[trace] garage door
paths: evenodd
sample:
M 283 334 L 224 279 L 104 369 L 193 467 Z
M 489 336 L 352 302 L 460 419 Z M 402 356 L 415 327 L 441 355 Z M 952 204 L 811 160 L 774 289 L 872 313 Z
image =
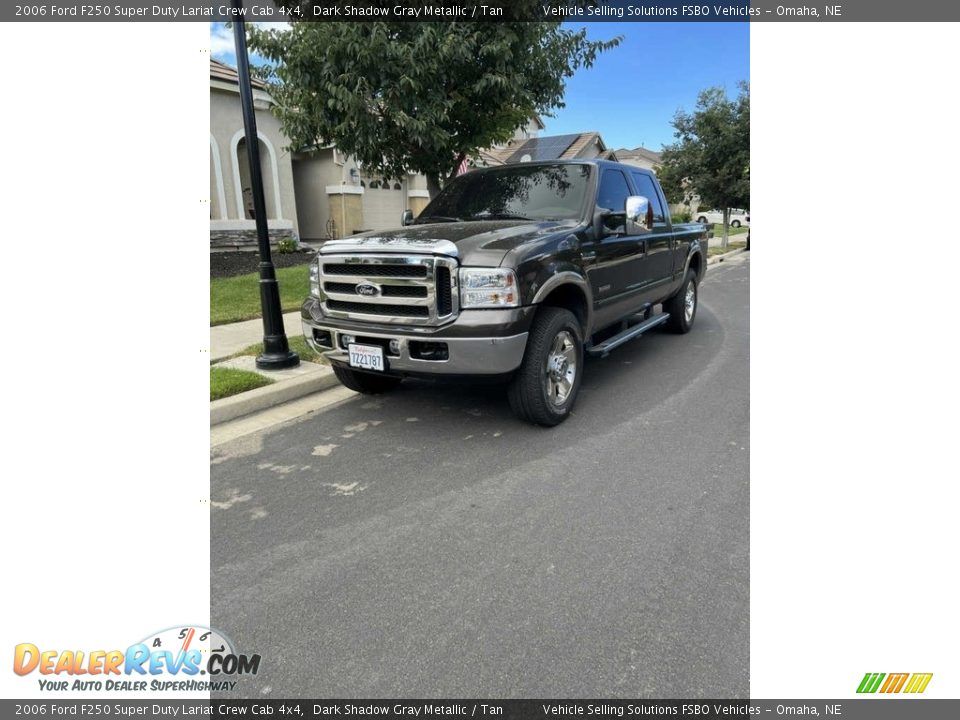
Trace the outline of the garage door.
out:
M 406 208 L 406 196 L 403 183 L 397 180 L 387 181 L 363 178 L 365 187 L 363 196 L 364 228 L 372 230 L 380 230 L 396 228 L 400 225 L 402 213 Z

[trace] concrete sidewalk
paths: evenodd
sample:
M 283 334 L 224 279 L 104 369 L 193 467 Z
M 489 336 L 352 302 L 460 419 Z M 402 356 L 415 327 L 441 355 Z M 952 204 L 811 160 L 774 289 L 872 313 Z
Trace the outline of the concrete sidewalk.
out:
M 213 367 L 240 369 L 260 374 L 272 381 L 269 385 L 211 402 L 210 409 L 211 427 L 243 417 L 334 387 L 338 383 L 332 370 L 328 365 L 303 361 L 296 367 L 283 370 L 263 370 L 257 369 L 254 356 L 242 356 L 227 360 L 230 356 L 262 341 L 263 327 L 261 319 L 210 327 L 210 362 Z M 288 338 L 299 337 L 302 333 L 299 310 L 283 314 L 284 327 Z
M 228 357 L 254 344 L 262 342 L 263 336 L 263 328 L 262 319 L 258 318 L 253 320 L 210 327 L 210 362 L 215 363 Z M 285 331 L 288 338 L 302 335 L 302 328 L 300 320 L 300 310 L 283 314 Z

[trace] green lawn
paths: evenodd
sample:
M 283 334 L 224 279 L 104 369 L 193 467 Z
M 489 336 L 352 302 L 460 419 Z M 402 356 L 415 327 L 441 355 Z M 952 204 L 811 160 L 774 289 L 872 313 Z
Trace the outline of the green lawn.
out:
M 726 249 L 722 248 L 719 246 L 711 246 L 708 250 L 708 256 L 711 257 L 715 255 L 723 254 L 738 249 L 746 247 L 746 241 L 740 241 L 736 242 L 730 241 Z
M 288 336 L 288 340 L 290 349 L 298 353 L 301 361 L 312 362 L 320 364 L 327 364 L 326 359 L 321 355 L 315 352 L 307 343 L 305 338 L 301 335 Z M 241 351 L 234 356 L 256 356 L 260 354 L 263 348 L 262 343 L 257 343 Z
M 217 325 L 262 317 L 261 309 L 258 272 L 229 278 L 215 278 L 210 281 L 211 304 L 210 309 L 210 325 Z M 309 294 L 309 280 L 308 263 L 286 268 L 277 269 L 276 274 L 279 286 L 282 310 L 286 312 L 298 309 Z
M 749 228 L 742 226 L 738 228 L 730 226 L 728 233 L 728 237 L 745 234 L 749 231 Z M 714 237 L 719 238 L 723 236 L 723 229 L 722 224 L 714 225 L 713 231 Z
M 270 384 L 274 381 L 259 374 L 244 370 L 230 368 L 212 367 L 210 371 L 210 400 L 213 401 Z

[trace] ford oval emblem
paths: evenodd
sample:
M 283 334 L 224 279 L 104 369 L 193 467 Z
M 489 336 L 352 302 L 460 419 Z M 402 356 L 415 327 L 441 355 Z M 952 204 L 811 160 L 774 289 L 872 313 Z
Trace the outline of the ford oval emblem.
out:
M 367 283 L 362 283 L 355 286 L 355 291 L 358 295 L 368 297 L 376 297 L 380 295 L 380 288 L 375 285 Z

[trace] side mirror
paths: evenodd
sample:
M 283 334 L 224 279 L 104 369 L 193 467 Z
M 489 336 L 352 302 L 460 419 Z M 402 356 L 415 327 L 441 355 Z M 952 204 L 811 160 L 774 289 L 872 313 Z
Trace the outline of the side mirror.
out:
M 639 235 L 653 227 L 653 211 L 651 203 L 646 197 L 640 196 L 629 196 L 625 202 L 626 226 L 626 235 Z
M 401 221 L 402 226 L 408 226 L 413 224 L 414 217 L 411 209 L 407 209 L 403 211 Z

